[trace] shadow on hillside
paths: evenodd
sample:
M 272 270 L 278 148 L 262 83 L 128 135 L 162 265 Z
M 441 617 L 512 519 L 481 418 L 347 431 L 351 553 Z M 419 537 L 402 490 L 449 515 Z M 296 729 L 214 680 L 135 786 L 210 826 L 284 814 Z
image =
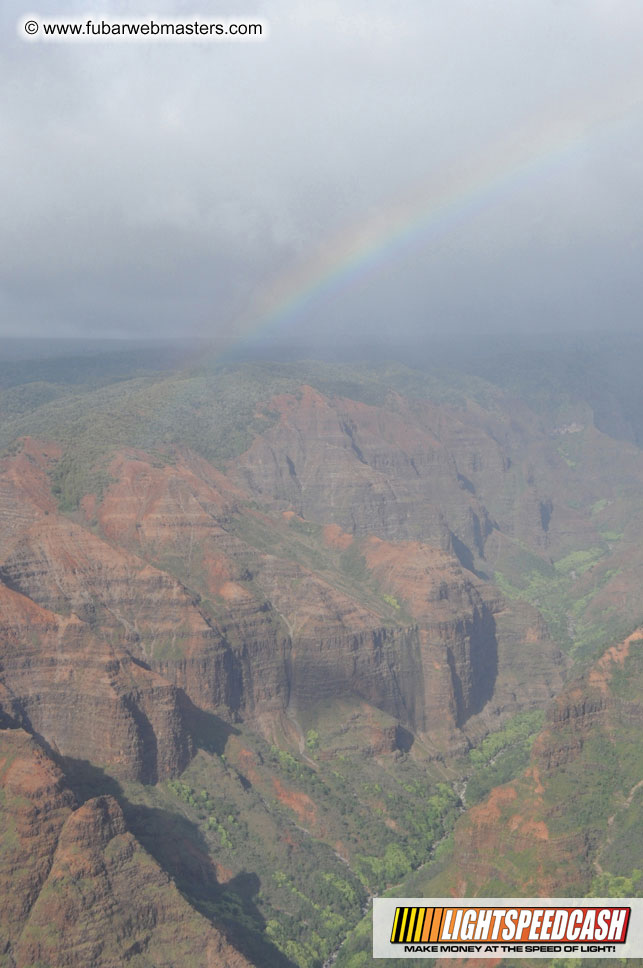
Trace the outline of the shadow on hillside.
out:
M 469 547 L 452 532 L 450 532 L 452 545 L 455 556 L 463 567 L 474 574 L 479 578 L 485 580 L 489 580 L 490 576 L 486 572 L 476 569 L 472 552 Z
M 180 689 L 182 706 L 185 722 L 194 740 L 196 747 L 220 755 L 224 753 L 228 738 L 232 735 L 239 735 L 239 730 L 219 717 L 196 706 L 184 692 Z
M 219 889 L 220 893 L 219 901 L 221 908 L 218 921 L 224 928 L 231 941 L 253 964 L 275 968 L 296 968 L 295 964 L 274 946 L 265 935 L 265 921 L 256 904 L 255 900 L 260 890 L 260 881 L 256 874 L 242 871 Z M 237 910 L 223 910 L 232 902 L 238 906 Z M 259 925 L 261 933 L 255 929 L 254 925 Z
M 453 692 L 456 703 L 456 724 L 459 728 L 472 716 L 480 712 L 493 696 L 498 672 L 498 644 L 495 617 L 488 607 L 484 606 L 478 612 L 478 619 L 470 629 L 469 683 L 463 683 L 459 673 L 458 659 L 453 648 L 447 648 L 447 662 L 450 670 Z
M 407 729 L 399 724 L 396 726 L 395 737 L 395 742 L 396 748 L 402 752 L 409 752 L 413 745 L 415 738 L 413 734 Z
M 294 964 L 275 947 L 265 934 L 266 922 L 256 903 L 261 883 L 255 873 L 241 872 L 223 885 L 217 880 L 209 847 L 197 826 L 183 815 L 158 808 L 134 804 L 121 796 L 120 800 L 128 827 L 146 849 L 173 879 L 177 887 L 195 909 L 226 935 L 233 945 L 255 964 L 273 968 L 297 968 Z
M 79 805 L 92 798 L 104 795 L 111 795 L 120 801 L 123 795 L 122 787 L 118 781 L 99 767 L 86 760 L 69 757 L 58 757 L 65 775 L 67 785 L 73 792 Z
M 126 796 L 120 783 L 102 769 L 85 760 L 60 757 L 68 784 L 80 804 L 99 795 L 113 795 L 120 803 L 128 828 L 167 874 L 173 879 L 177 887 L 195 909 L 229 938 L 233 945 L 255 964 L 273 968 L 297 968 L 294 964 L 275 947 L 265 934 L 266 921 L 255 903 L 261 884 L 256 874 L 242 871 L 225 884 L 218 883 L 210 850 L 197 825 L 181 813 L 131 802 Z M 210 714 L 201 714 L 201 742 L 220 743 L 225 735 L 238 732 Z

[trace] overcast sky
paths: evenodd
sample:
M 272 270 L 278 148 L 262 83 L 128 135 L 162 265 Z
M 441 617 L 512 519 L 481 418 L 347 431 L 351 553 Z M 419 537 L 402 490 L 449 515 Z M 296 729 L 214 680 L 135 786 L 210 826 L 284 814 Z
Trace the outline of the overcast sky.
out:
M 396 334 L 424 330 L 551 330 L 557 328 L 640 328 L 643 287 L 643 4 L 638 0 L 404 0 L 212 0 L 82 4 L 52 0 L 38 6 L 4 0 L 0 17 L 0 169 L 2 181 L 0 232 L 0 335 L 130 336 L 310 331 Z M 268 21 L 271 37 L 262 43 L 51 44 L 22 41 L 16 25 L 28 14 L 52 17 L 186 17 Z

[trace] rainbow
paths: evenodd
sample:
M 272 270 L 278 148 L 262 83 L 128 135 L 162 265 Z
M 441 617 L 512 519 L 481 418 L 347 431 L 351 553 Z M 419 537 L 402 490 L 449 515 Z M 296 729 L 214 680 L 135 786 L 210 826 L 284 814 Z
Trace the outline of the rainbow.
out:
M 344 286 L 360 280 L 388 261 L 415 247 L 426 244 L 525 186 L 543 179 L 577 160 L 592 141 L 609 134 L 615 126 L 641 109 L 641 99 L 632 97 L 633 84 L 628 84 L 625 96 L 601 101 L 584 101 L 582 107 L 567 111 L 556 119 L 533 120 L 473 158 L 466 159 L 453 171 L 435 173 L 397 198 L 389 200 L 383 211 L 374 216 L 343 228 L 335 237 L 326 240 L 307 261 L 292 267 L 260 294 L 252 309 L 235 327 L 242 340 L 250 340 L 260 332 L 266 336 L 301 314 L 311 305 Z

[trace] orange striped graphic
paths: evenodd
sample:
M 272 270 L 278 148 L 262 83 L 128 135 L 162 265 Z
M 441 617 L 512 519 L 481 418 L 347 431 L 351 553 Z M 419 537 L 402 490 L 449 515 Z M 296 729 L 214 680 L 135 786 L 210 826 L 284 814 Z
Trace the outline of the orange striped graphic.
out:
M 475 941 L 502 943 L 547 942 L 580 943 L 625 943 L 631 907 L 487 907 L 424 907 L 398 906 L 395 911 L 390 940 L 391 944 L 436 943 L 461 943 Z

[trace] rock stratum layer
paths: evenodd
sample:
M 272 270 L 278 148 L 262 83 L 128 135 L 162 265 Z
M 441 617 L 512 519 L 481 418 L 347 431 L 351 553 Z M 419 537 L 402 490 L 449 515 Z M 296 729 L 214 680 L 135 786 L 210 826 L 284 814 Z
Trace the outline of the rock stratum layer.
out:
M 0 464 L 0 717 L 4 755 L 2 819 L 7 834 L 2 873 L 7 898 L 3 963 L 9 968 L 35 964 L 116 966 L 120 964 L 242 966 L 250 962 L 222 934 L 219 916 L 201 917 L 129 830 L 114 795 L 73 795 L 61 769 L 90 786 L 113 780 L 151 784 L 180 776 L 197 750 L 204 715 L 246 725 L 271 741 L 277 736 L 305 750 L 300 718 L 343 703 L 349 716 L 324 759 L 359 751 L 365 758 L 393 757 L 417 738 L 439 759 L 465 748 L 470 739 L 522 705 L 540 704 L 557 689 L 562 671 L 561 657 L 543 627 L 522 635 L 523 607 L 513 607 L 457 559 L 449 531 L 436 543 L 409 540 L 404 529 L 394 538 L 341 529 L 330 507 L 321 522 L 304 518 L 301 507 L 260 506 L 241 479 L 247 456 L 224 475 L 191 450 L 175 447 L 161 457 L 136 448 L 112 454 L 104 492 L 84 494 L 76 511 L 61 513 L 53 491 L 64 458 L 57 444 L 26 438 Z M 288 777 L 268 782 L 264 793 L 302 821 L 344 861 L 357 852 L 357 844 L 345 845 L 309 794 L 293 789 Z M 213 871 L 231 876 L 200 847 L 191 861 L 161 850 L 161 858 L 187 887 L 194 883 L 194 869 L 210 871 L 197 891 L 220 892 Z M 517 683 L 515 671 L 534 634 L 546 658 L 530 683 Z M 256 935 L 254 958 L 287 967 L 282 955 Z M 236 768 L 248 789 L 259 781 L 241 758 Z
M 453 863 L 439 874 L 441 891 L 558 893 L 589 888 L 592 878 L 631 877 L 614 818 L 627 824 L 640 807 L 636 754 L 622 752 L 641 725 L 639 700 L 627 691 L 638 648 L 634 637 L 565 688 L 562 644 L 587 656 L 605 634 L 604 616 L 611 610 L 638 622 L 638 491 L 643 461 L 636 446 L 609 439 L 588 421 L 587 408 L 553 419 L 497 392 L 440 403 L 375 386 L 364 400 L 283 379 L 249 406 L 235 389 L 227 405 L 178 379 L 175 426 L 158 428 L 159 385 L 153 381 L 123 391 L 99 390 L 96 426 L 77 438 L 78 413 L 58 436 L 46 410 L 31 421 L 43 432 L 17 436 L 0 462 L 0 699 L 3 861 L 7 968 L 31 965 L 244 965 L 252 961 L 282 968 L 319 962 L 320 932 L 341 941 L 346 906 L 358 917 L 364 897 L 401 881 L 444 834 L 460 806 L 452 784 L 471 747 L 518 715 L 551 707 L 528 771 L 469 810 L 456 828 Z M 616 793 L 605 797 L 593 823 L 573 824 L 588 776 L 598 784 L 607 762 Z M 221 416 L 236 433 L 225 448 L 215 425 Z M 254 949 L 238 946 L 250 925 Z M 618 458 L 623 473 L 616 482 L 609 465 Z M 235 924 L 234 946 L 223 925 Z
M 118 968 L 125 963 L 160 966 L 193 965 L 197 968 L 249 968 L 249 962 L 227 942 L 226 938 L 189 906 L 168 877 L 128 831 L 118 802 L 111 796 L 94 797 L 78 807 L 72 794 L 66 787 L 62 772 L 39 746 L 23 730 L 1 730 L 0 735 L 0 790 L 2 797 L 0 867 L 0 887 L 2 891 L 0 963 L 7 968 L 21 968 L 41 964 L 80 968 Z
M 498 709 L 551 695 L 560 681 L 560 656 L 540 628 L 541 668 L 527 695 L 511 699 L 503 684 L 511 677 L 512 659 L 499 641 L 497 615 L 521 625 L 520 608 L 511 608 L 459 563 L 452 552 L 405 539 L 391 542 L 309 524 L 292 510 L 272 515 L 253 509 L 250 496 L 192 452 L 181 452 L 161 466 L 142 451 L 118 455 L 109 467 L 112 483 L 99 503 L 91 494 L 83 503 L 85 516 L 72 520 L 59 514 L 52 501 L 49 476 L 57 461 L 55 446 L 28 441 L 20 454 L 3 462 L 5 513 L 13 522 L 0 544 L 0 604 L 7 653 L 3 668 L 3 712 L 8 721 L 31 729 L 61 754 L 106 765 L 124 775 L 148 781 L 180 773 L 192 749 L 185 711 L 192 705 L 230 718 L 254 722 L 267 733 L 281 716 L 319 701 L 351 696 L 370 702 L 410 729 L 450 748 L 465 742 L 456 732 L 496 696 Z
M 509 896 L 602 896 L 615 891 L 636 893 L 643 871 L 643 849 L 638 834 L 643 806 L 643 788 L 640 737 L 643 724 L 643 629 L 639 629 L 617 645 L 611 647 L 582 676 L 568 683 L 550 707 L 545 724 L 533 744 L 530 765 L 516 780 L 494 789 L 486 800 L 470 809 L 456 827 L 453 854 L 445 870 L 426 886 L 427 890 L 451 890 L 458 896 L 490 895 L 492 891 Z

